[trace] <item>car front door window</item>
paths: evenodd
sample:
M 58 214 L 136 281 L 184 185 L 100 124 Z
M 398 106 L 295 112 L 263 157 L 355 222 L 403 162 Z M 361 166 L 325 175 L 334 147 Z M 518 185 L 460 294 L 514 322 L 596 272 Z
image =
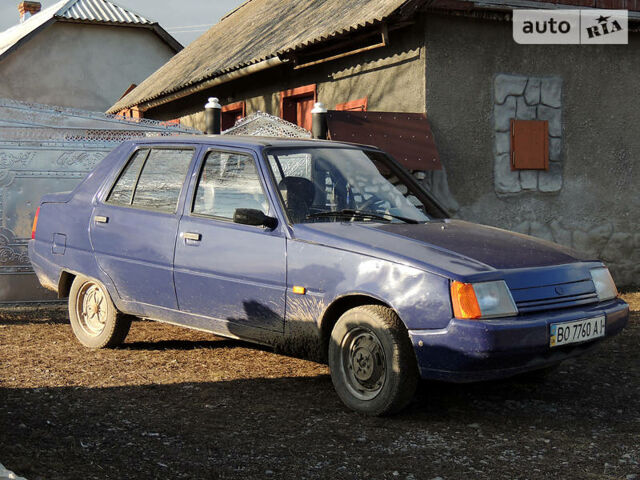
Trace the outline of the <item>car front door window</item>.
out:
M 233 219 L 235 210 L 239 208 L 256 209 L 268 214 L 268 203 L 264 194 L 253 157 L 245 154 L 213 151 L 208 154 L 201 172 L 194 200 L 193 213 L 199 215 L 203 215 L 228 219 Z

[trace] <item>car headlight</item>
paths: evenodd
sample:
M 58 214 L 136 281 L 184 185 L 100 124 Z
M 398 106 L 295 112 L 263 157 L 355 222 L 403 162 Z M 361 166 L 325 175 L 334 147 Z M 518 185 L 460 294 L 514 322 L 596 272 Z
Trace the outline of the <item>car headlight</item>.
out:
M 465 283 L 454 281 L 451 284 L 451 297 L 455 317 L 463 319 L 476 319 L 509 316 L 517 315 L 518 311 L 509 289 L 504 281 L 497 281 L 474 283 Z
M 590 270 L 591 276 L 599 301 L 603 301 L 615 298 L 618 296 L 618 291 L 607 267 L 599 267 Z

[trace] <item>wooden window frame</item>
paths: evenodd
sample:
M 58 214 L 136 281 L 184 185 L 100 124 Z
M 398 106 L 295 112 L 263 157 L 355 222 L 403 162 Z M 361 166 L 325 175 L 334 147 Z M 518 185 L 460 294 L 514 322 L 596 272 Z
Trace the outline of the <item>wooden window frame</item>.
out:
M 510 163 L 512 171 L 523 170 L 549 170 L 549 144 L 548 121 L 544 120 L 522 120 L 510 119 Z
M 222 106 L 221 113 L 221 128 L 222 126 L 222 118 L 224 117 L 224 113 L 236 113 L 240 112 L 243 118 L 246 116 L 246 101 L 243 100 Z
M 222 106 L 221 112 L 240 111 L 242 112 L 242 117 L 246 116 L 246 103 L 244 100 Z
M 337 103 L 334 110 L 341 111 L 367 111 L 368 96 L 362 98 L 338 104 Z M 362 107 L 362 110 L 353 110 L 358 107 Z
M 314 103 L 317 102 L 317 83 L 307 85 L 281 91 L 279 94 L 279 104 L 280 112 L 279 116 L 284 119 L 284 101 L 287 99 L 293 99 L 297 97 L 307 96 L 311 93 L 313 93 L 313 99 Z

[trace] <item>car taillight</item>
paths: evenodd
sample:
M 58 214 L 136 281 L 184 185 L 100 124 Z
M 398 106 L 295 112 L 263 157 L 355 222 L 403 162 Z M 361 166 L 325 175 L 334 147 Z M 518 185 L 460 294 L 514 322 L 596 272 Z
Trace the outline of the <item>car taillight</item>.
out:
M 37 225 L 39 215 L 40 207 L 38 207 L 36 211 L 32 227 L 31 239 L 35 239 L 35 236 Z

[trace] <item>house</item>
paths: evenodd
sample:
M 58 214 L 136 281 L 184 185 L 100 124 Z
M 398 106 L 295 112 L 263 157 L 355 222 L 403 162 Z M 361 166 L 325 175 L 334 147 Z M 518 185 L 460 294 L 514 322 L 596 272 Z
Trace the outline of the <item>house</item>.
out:
M 11 98 L 15 100 L 63 106 L 103 112 L 121 97 L 129 85 L 140 83 L 182 49 L 181 45 L 155 22 L 106 0 L 63 0 L 42 11 L 40 3 L 27 1 L 19 3 L 20 23 L 0 33 L 0 97 Z
M 640 103 L 636 82 L 640 75 L 640 2 L 631 0 L 562 0 L 543 2 L 528 0 L 354 0 L 348 3 L 335 0 L 251 0 L 238 7 L 109 109 L 113 113 L 135 108 L 145 117 L 162 120 L 175 119 L 203 130 L 203 107 L 208 96 L 217 96 L 223 104 L 223 129 L 237 118 L 259 110 L 280 116 L 308 129 L 312 104 L 319 100 L 332 110 L 349 110 L 355 125 L 366 116 L 372 126 L 374 112 L 426 114 L 440 158 L 411 170 L 431 188 L 436 172 L 447 188 L 442 189 L 456 217 L 531 234 L 584 251 L 607 262 L 620 285 L 640 284 L 639 181 L 640 136 L 636 127 Z M 628 45 L 522 45 L 513 41 L 512 18 L 514 10 L 529 8 L 628 8 Z M 331 138 L 341 138 L 344 129 L 334 128 Z M 373 138 L 373 132 L 362 129 L 359 138 Z M 344 122 L 344 113 L 329 112 L 337 118 Z

